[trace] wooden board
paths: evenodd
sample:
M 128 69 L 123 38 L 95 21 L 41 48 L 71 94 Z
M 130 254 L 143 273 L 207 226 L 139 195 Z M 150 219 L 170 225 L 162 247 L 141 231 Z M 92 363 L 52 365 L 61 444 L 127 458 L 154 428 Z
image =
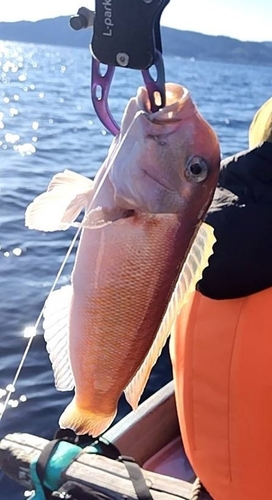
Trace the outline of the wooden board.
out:
M 68 468 L 62 475 L 62 481 L 72 480 L 82 484 L 88 485 L 96 491 L 106 494 L 110 494 L 112 499 L 117 500 L 138 500 L 134 488 L 124 464 L 120 462 L 97 455 L 93 455 L 83 452 Z M 30 465 L 33 460 L 38 457 L 40 453 L 48 442 L 47 440 L 28 434 L 12 434 L 7 436 L 0 442 L 0 466 L 4 473 L 30 490 L 33 489 L 33 486 L 30 474 Z M 184 481 L 171 478 L 143 470 L 144 477 L 154 500 L 190 500 L 192 492 L 192 485 Z
M 179 435 L 179 427 L 176 409 L 173 383 L 171 382 L 140 405 L 136 411 L 129 414 L 105 433 L 103 437 L 117 446 L 122 455 L 131 456 L 141 465 Z M 93 455 L 83 452 L 62 474 L 62 484 L 66 481 L 70 480 L 87 485 L 99 492 L 110 494 L 110 498 L 117 500 L 138 500 L 125 466 L 120 462 L 97 455 Z M 48 442 L 46 439 L 27 434 L 10 434 L 3 439 L 0 444 L 0 468 L 10 477 L 24 486 L 29 490 L 34 489 L 30 473 L 30 465 L 32 461 L 37 459 Z M 190 483 L 151 472 L 142 470 L 145 479 L 154 500 L 190 500 L 193 488 Z M 211 498 L 203 493 L 199 499 L 207 500 Z

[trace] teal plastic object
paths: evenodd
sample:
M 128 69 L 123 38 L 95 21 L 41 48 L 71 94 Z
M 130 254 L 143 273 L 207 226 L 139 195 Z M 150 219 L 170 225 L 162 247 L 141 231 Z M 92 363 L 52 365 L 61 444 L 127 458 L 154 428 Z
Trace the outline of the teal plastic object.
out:
M 61 476 L 64 470 L 66 470 L 73 461 L 83 450 L 80 446 L 75 445 L 65 441 L 60 441 L 57 445 L 54 452 L 47 465 L 45 475 L 44 486 L 53 492 L 53 491 L 58 490 L 62 483 Z M 35 490 L 29 499 L 33 500 L 46 500 L 44 493 L 44 491 L 36 472 L 36 466 L 39 456 L 31 463 L 30 469 L 31 475 Z M 93 446 L 84 447 L 84 452 L 93 453 L 97 453 L 97 449 Z

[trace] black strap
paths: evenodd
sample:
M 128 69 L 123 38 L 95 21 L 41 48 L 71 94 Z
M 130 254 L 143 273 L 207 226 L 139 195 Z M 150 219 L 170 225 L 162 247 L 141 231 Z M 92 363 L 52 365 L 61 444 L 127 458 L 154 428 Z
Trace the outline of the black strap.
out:
M 118 448 L 112 443 L 108 441 L 102 436 L 102 437 L 97 438 L 92 444 L 96 449 L 98 454 L 114 460 L 117 460 L 120 456 L 121 454 Z
M 36 472 L 40 482 L 40 484 L 43 489 L 46 500 L 50 499 L 51 493 L 49 489 L 44 486 L 44 482 L 46 469 L 48 463 L 55 450 L 55 449 L 58 444 L 60 440 L 56 439 L 51 441 L 46 445 L 41 453 L 39 458 L 36 464 Z
M 91 445 L 96 448 L 98 453 L 108 458 L 112 459 L 117 460 L 120 455 L 120 452 L 116 446 L 108 441 L 102 436 L 97 438 L 93 438 L 89 435 L 76 435 L 72 430 L 68 429 L 59 429 L 55 434 L 54 438 L 56 439 L 68 441 L 74 444 L 79 446 L 84 449 L 87 446 Z
M 131 481 L 135 490 L 138 500 L 154 500 L 147 485 L 146 484 L 145 479 L 143 475 L 140 467 L 134 459 L 130 457 L 122 456 L 118 458 L 125 466 L 128 472 Z
M 36 465 L 36 472 L 40 481 L 41 484 L 43 485 L 45 477 L 45 473 L 47 465 L 50 459 L 54 452 L 56 447 L 60 440 L 56 439 L 51 441 L 46 445 L 41 453 Z

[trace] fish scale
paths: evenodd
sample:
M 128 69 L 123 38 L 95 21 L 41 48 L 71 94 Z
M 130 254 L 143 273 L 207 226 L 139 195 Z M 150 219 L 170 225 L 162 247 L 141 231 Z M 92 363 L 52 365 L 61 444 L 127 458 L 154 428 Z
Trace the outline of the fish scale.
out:
M 74 292 L 76 298 L 71 309 L 72 316 L 77 319 L 81 309 L 82 300 L 89 305 L 89 314 L 82 315 L 82 320 L 76 319 L 75 326 L 71 321 L 71 330 L 76 327 L 80 332 L 76 337 L 71 334 L 71 360 L 74 367 L 74 377 L 86 380 L 84 390 L 91 402 L 91 411 L 95 412 L 96 408 L 101 406 L 101 399 L 115 401 L 115 408 L 110 408 L 110 415 L 116 408 L 116 404 L 124 387 L 126 387 L 137 370 L 139 359 L 143 359 L 149 351 L 164 313 L 162 304 L 166 304 L 173 285 L 173 277 L 169 276 L 173 253 L 173 241 L 180 224 L 176 215 L 152 217 L 146 224 L 135 224 L 131 218 L 127 218 L 104 229 L 107 243 L 106 251 L 100 268 L 105 270 L 100 276 L 100 287 L 94 292 L 92 285 L 92 273 L 89 274 L 89 296 L 84 298 L 76 292 L 80 283 L 75 285 Z M 91 332 L 100 339 L 102 359 L 98 356 L 91 356 L 95 361 L 90 368 L 87 356 L 85 364 L 77 362 L 77 358 L 82 359 Z M 108 371 L 113 374 L 110 387 L 107 383 L 97 399 L 96 384 L 97 379 L 103 380 Z M 130 256 L 135 262 L 136 272 L 125 259 L 128 249 L 121 244 L 126 235 L 130 242 Z M 88 259 L 97 252 L 96 242 L 93 238 L 88 245 Z M 73 275 L 73 282 L 77 274 L 81 277 L 81 269 L 76 266 Z M 118 341 L 118 358 L 114 355 Z M 115 256 L 109 266 L 109 255 Z M 103 345 L 106 341 L 107 350 L 103 350 Z M 127 361 L 127 368 L 123 371 L 123 366 Z M 158 273 L 152 273 L 155 267 Z M 114 250 L 119 247 L 119 254 Z M 164 296 L 160 293 L 164 289 Z

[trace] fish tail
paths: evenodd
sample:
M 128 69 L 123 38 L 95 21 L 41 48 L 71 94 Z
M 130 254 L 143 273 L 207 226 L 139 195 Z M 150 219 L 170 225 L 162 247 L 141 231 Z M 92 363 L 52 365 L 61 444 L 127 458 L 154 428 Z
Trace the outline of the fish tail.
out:
M 71 429 L 75 432 L 80 435 L 87 434 L 91 435 L 92 437 L 96 437 L 103 433 L 110 425 L 116 415 L 116 410 L 111 414 L 106 415 L 100 414 L 84 409 L 79 408 L 74 398 L 71 403 L 67 406 L 63 413 L 60 417 L 59 424 L 61 428 L 67 428 Z

